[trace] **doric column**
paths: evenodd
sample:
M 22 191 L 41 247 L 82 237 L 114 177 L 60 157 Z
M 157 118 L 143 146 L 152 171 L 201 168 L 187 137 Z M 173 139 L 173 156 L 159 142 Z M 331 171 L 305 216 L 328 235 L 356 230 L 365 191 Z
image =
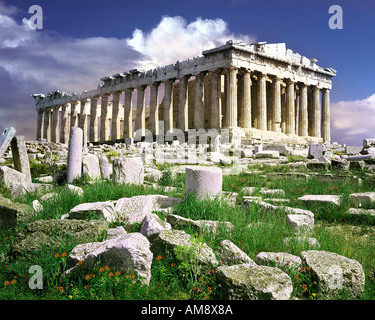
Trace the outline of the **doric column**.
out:
M 98 119 L 98 102 L 99 96 L 95 96 L 91 98 L 90 111 L 90 137 L 89 141 L 92 142 L 98 142 L 99 139 L 98 134 L 98 124 L 99 126 Z
M 184 76 L 179 79 L 179 101 L 178 120 L 178 124 L 179 124 L 178 128 L 182 130 L 184 132 L 188 131 L 188 101 L 187 96 L 188 86 L 188 82 L 189 76 Z
M 203 99 L 204 95 L 204 79 L 205 73 L 198 73 L 200 74 L 195 74 L 195 93 L 194 114 L 194 125 L 195 129 L 199 129 L 204 128 L 204 103 Z
M 70 132 L 70 113 L 71 105 L 70 103 L 66 103 L 62 106 L 61 125 L 61 143 L 68 144 L 69 140 Z
M 61 142 L 60 141 L 59 122 L 59 112 L 60 106 L 56 106 L 52 108 L 52 124 L 51 137 L 51 141 L 57 143 Z
M 79 125 L 79 115 L 78 117 L 79 111 L 79 101 L 71 101 L 71 119 L 70 123 L 71 127 L 78 127 Z
M 159 134 L 159 114 L 158 95 L 158 91 L 159 83 L 152 83 L 150 86 L 150 108 L 149 125 L 149 129 L 155 136 Z
M 281 95 L 280 78 L 276 77 L 275 76 L 272 80 L 272 131 L 279 132 L 281 132 Z
M 144 136 L 145 134 L 145 100 L 144 95 L 146 86 L 141 86 L 137 88 L 137 107 L 136 114 L 135 129 L 136 131 L 140 129 L 141 129 L 141 135 Z
M 122 93 L 121 91 L 116 91 L 118 92 L 113 93 L 112 110 L 112 129 L 111 140 L 114 141 L 121 139 L 121 128 L 120 121 L 121 123 L 120 114 L 120 97 Z
M 227 79 L 226 90 L 227 88 L 226 119 L 226 127 L 236 127 L 238 126 L 237 115 L 237 75 L 238 71 L 236 67 L 229 67 L 227 71 L 228 74 Z
M 263 130 L 267 130 L 267 115 L 266 84 L 266 74 L 262 73 L 260 73 L 258 79 L 258 96 L 257 94 L 258 100 L 258 129 Z
M 110 94 L 103 94 L 101 98 L 101 113 L 100 134 L 100 142 L 110 141 L 110 123 L 108 117 L 109 110 L 109 106 L 108 102 Z
M 132 138 L 133 136 L 132 113 L 132 100 L 133 88 L 130 88 L 125 90 L 124 111 L 124 133 L 123 135 L 124 139 L 127 138 Z
M 220 128 L 221 126 L 221 106 L 220 102 L 221 94 L 221 76 L 220 72 L 216 70 L 212 72 L 212 79 L 211 86 L 212 84 L 211 93 L 211 122 L 210 124 L 211 128 Z
M 50 125 L 51 121 L 50 122 L 51 112 L 49 108 L 46 108 L 44 111 L 44 135 L 43 135 L 47 142 L 51 142 L 51 129 Z
M 38 109 L 40 110 L 37 110 L 37 129 L 36 138 L 37 140 L 42 139 L 43 139 L 43 132 L 44 134 L 43 123 L 44 111 L 42 109 Z
M 241 112 L 240 110 L 241 117 L 239 120 L 239 126 L 243 128 L 251 128 L 252 117 L 251 116 L 251 88 L 252 82 L 250 76 L 250 71 L 248 70 L 244 70 L 242 80 L 242 88 L 243 90 L 242 95 Z
M 322 92 L 322 134 L 323 142 L 328 143 L 330 143 L 330 90 L 328 89 L 323 89 Z
M 300 86 L 300 96 L 299 101 L 300 109 L 299 122 L 300 120 L 299 127 L 299 135 L 302 136 L 308 136 L 308 104 L 307 85 L 303 83 Z
M 170 79 L 162 83 L 164 83 L 164 102 L 163 109 L 164 129 L 164 133 L 167 133 L 169 130 L 172 134 L 173 130 L 173 90 L 172 90 L 174 79 Z
M 286 130 L 285 134 L 295 134 L 295 103 L 294 86 L 294 82 L 287 78 L 286 83 Z
M 321 116 L 320 111 L 321 113 L 320 106 L 320 90 L 317 86 L 313 86 L 312 89 L 312 105 L 313 109 L 312 130 L 312 136 L 317 137 L 321 137 Z
M 85 99 L 80 101 L 81 105 L 81 111 L 79 127 L 83 130 L 83 144 L 86 145 L 88 141 L 88 115 L 90 111 L 90 99 Z

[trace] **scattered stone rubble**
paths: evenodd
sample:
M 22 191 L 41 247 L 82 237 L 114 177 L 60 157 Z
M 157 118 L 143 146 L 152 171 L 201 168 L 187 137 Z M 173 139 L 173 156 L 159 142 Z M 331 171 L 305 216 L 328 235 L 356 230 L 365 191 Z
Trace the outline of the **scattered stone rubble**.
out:
M 299 268 L 303 262 L 310 267 L 322 291 L 332 295 L 336 293 L 329 284 L 339 271 L 345 276 L 343 286 L 351 298 L 359 298 L 364 290 L 364 274 L 361 266 L 357 261 L 329 252 L 319 251 L 319 243 L 309 236 L 314 224 L 314 212 L 286 206 L 285 191 L 280 189 L 258 189 L 254 186 L 244 189 L 242 209 L 256 205 L 269 214 L 282 209 L 286 214 L 286 220 L 295 231 L 295 237 L 285 239 L 286 244 L 291 241 L 309 242 L 309 248 L 300 257 L 284 252 L 260 252 L 253 260 L 235 244 L 228 240 L 223 240 L 216 252 L 206 244 L 197 241 L 184 231 L 179 229 L 188 227 L 199 233 L 215 233 L 221 227 L 231 232 L 235 227 L 228 221 L 192 220 L 169 212 L 183 200 L 162 195 L 137 196 L 93 203 L 82 203 L 73 208 L 58 220 L 36 221 L 29 223 L 17 236 L 12 249 L 14 253 L 19 255 L 37 250 L 44 246 L 54 246 L 72 237 L 80 243 L 69 254 L 67 275 L 81 271 L 89 272 L 98 258 L 122 272 L 130 272 L 137 275 L 144 284 L 149 283 L 151 276 L 151 265 L 156 256 L 171 252 L 181 259 L 176 252 L 188 250 L 200 266 L 216 266 L 224 296 L 228 299 L 289 299 L 293 290 L 291 277 L 280 268 L 290 267 Z M 93 145 L 89 144 L 82 149 L 82 133 L 79 128 L 72 128 L 70 145 L 40 142 L 25 142 L 22 137 L 17 137 L 13 128 L 0 137 L 0 183 L 8 187 L 14 196 L 32 191 L 41 192 L 40 201 L 35 200 L 32 205 L 35 212 L 43 210 L 43 204 L 57 194 L 47 193 L 54 183 L 61 183 L 61 176 L 42 176 L 31 181 L 29 161 L 35 164 L 54 164 L 58 166 L 67 166 L 66 190 L 83 195 L 83 189 L 70 184 L 83 173 L 93 180 L 110 180 L 119 184 L 151 185 L 161 179 L 164 173 L 152 163 L 180 164 L 171 170 L 172 175 L 185 173 L 185 195 L 193 193 L 201 197 L 227 196 L 222 190 L 222 175 L 248 171 L 251 164 L 290 165 L 288 158 L 298 157 L 299 165 L 288 175 L 308 179 L 338 179 L 330 174 L 320 174 L 320 170 L 336 166 L 347 172 L 353 169 L 366 171 L 370 176 L 374 173 L 375 139 L 365 139 L 362 147 L 356 155 L 344 153 L 348 148 L 335 144 L 328 146 L 316 144 L 300 146 L 243 143 L 239 152 L 233 153 L 230 144 L 217 146 L 217 140 L 211 145 L 191 145 L 176 143 L 161 145 L 146 142 Z M 17 221 L 27 221 L 34 214 L 31 208 L 0 197 L 0 227 L 4 229 L 14 228 Z M 347 213 L 375 215 L 374 209 L 365 209 L 375 203 L 375 192 L 351 194 L 350 200 L 354 207 Z M 341 196 L 307 195 L 299 198 L 300 201 L 322 202 L 340 206 Z M 122 222 L 131 226 L 139 226 L 139 232 L 127 233 L 123 227 L 113 229 L 108 226 L 114 222 Z M 351 175 L 350 179 L 359 184 L 355 176 Z M 276 174 L 269 174 L 266 179 L 274 178 Z M 337 266 L 337 270 L 330 270 L 331 265 Z M 106 235 L 103 241 L 103 231 Z

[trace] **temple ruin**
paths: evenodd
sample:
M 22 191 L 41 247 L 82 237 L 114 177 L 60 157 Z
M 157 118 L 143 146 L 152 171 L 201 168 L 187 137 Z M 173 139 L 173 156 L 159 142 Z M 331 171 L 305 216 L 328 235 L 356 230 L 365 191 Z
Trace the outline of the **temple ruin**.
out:
M 70 128 L 76 126 L 82 127 L 84 134 L 84 142 L 101 143 L 123 141 L 127 138 L 152 135 L 153 139 L 168 132 L 182 132 L 186 134 L 190 129 L 229 129 L 238 128 L 244 138 L 293 143 L 330 143 L 330 92 L 332 85 L 332 79 L 336 74 L 335 69 L 318 67 L 317 60 L 307 58 L 286 48 L 285 43 L 268 44 L 263 41 L 249 45 L 240 42 L 228 41 L 225 45 L 202 52 L 202 56 L 197 57 L 147 71 L 132 70 L 101 78 L 102 83 L 94 90 L 70 94 L 58 91 L 51 92 L 47 94 L 34 94 L 37 112 L 37 139 L 44 139 L 49 142 L 68 143 Z

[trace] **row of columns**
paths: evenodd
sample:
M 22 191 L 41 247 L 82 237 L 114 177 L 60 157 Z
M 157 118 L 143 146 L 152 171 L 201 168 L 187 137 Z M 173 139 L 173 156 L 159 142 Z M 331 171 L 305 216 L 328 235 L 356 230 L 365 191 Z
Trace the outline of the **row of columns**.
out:
M 327 143 L 330 139 L 330 111 L 329 90 L 307 85 L 303 83 L 297 83 L 289 79 L 281 79 L 275 76 L 234 67 L 200 73 L 162 82 L 164 86 L 163 111 L 164 132 L 173 131 L 173 83 L 179 79 L 177 128 L 185 132 L 189 129 L 189 116 L 188 85 L 190 76 L 195 76 L 194 91 L 194 129 L 205 128 L 205 106 L 204 102 L 205 76 L 209 74 L 211 80 L 210 85 L 209 128 L 233 127 L 254 128 L 261 130 L 267 130 L 294 135 L 320 137 Z M 69 138 L 70 127 L 79 126 L 84 130 L 84 142 L 103 142 L 111 140 L 115 141 L 120 139 L 134 136 L 132 107 L 133 93 L 136 88 L 137 94 L 135 130 L 139 130 L 145 135 L 146 124 L 145 107 L 145 92 L 147 85 L 134 88 L 126 89 L 124 101 L 124 124 L 122 133 L 120 122 L 120 103 L 121 91 L 94 97 L 80 101 L 72 101 L 68 104 L 38 111 L 38 121 L 37 138 L 44 138 L 48 141 L 67 143 Z M 149 130 L 155 135 L 159 135 L 159 88 L 160 82 L 150 84 L 150 105 Z M 112 119 L 109 119 L 109 98 L 112 94 Z M 101 97 L 101 115 L 98 114 L 98 101 Z M 61 124 L 59 127 L 59 115 L 61 109 Z M 98 132 L 100 115 L 100 138 Z M 320 91 L 323 95 L 320 101 Z M 222 93 L 222 80 L 224 87 Z

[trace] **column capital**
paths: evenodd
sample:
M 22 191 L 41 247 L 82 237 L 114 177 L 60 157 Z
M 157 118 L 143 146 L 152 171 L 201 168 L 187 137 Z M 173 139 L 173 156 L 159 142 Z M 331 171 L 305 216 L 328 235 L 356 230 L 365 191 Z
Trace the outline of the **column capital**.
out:
M 293 80 L 289 78 L 283 80 L 286 82 L 284 83 L 289 84 L 293 84 L 297 83 Z
M 189 79 L 191 77 L 190 73 L 189 75 L 185 75 L 178 77 L 179 80 L 184 79 Z
M 136 88 L 138 90 L 145 90 L 146 89 L 148 85 L 141 85 Z
M 319 90 L 323 91 L 322 92 L 328 93 L 332 90 L 328 88 L 323 88 Z
M 157 81 L 159 82 L 154 82 L 150 84 L 150 87 L 156 87 L 160 86 L 161 82 Z
M 174 83 L 176 79 L 174 78 L 171 78 L 167 79 L 163 81 L 162 82 L 162 83 L 167 84 L 173 84 Z
M 86 103 L 90 102 L 90 98 L 83 98 L 85 99 L 81 99 L 80 101 L 81 103 L 85 103 L 88 102 Z
M 99 96 L 93 96 L 93 98 L 92 96 L 90 100 L 92 101 L 96 101 L 101 97 Z
M 204 76 L 209 72 L 207 71 L 203 71 L 196 73 L 192 74 L 192 76 L 196 77 L 200 77 Z

